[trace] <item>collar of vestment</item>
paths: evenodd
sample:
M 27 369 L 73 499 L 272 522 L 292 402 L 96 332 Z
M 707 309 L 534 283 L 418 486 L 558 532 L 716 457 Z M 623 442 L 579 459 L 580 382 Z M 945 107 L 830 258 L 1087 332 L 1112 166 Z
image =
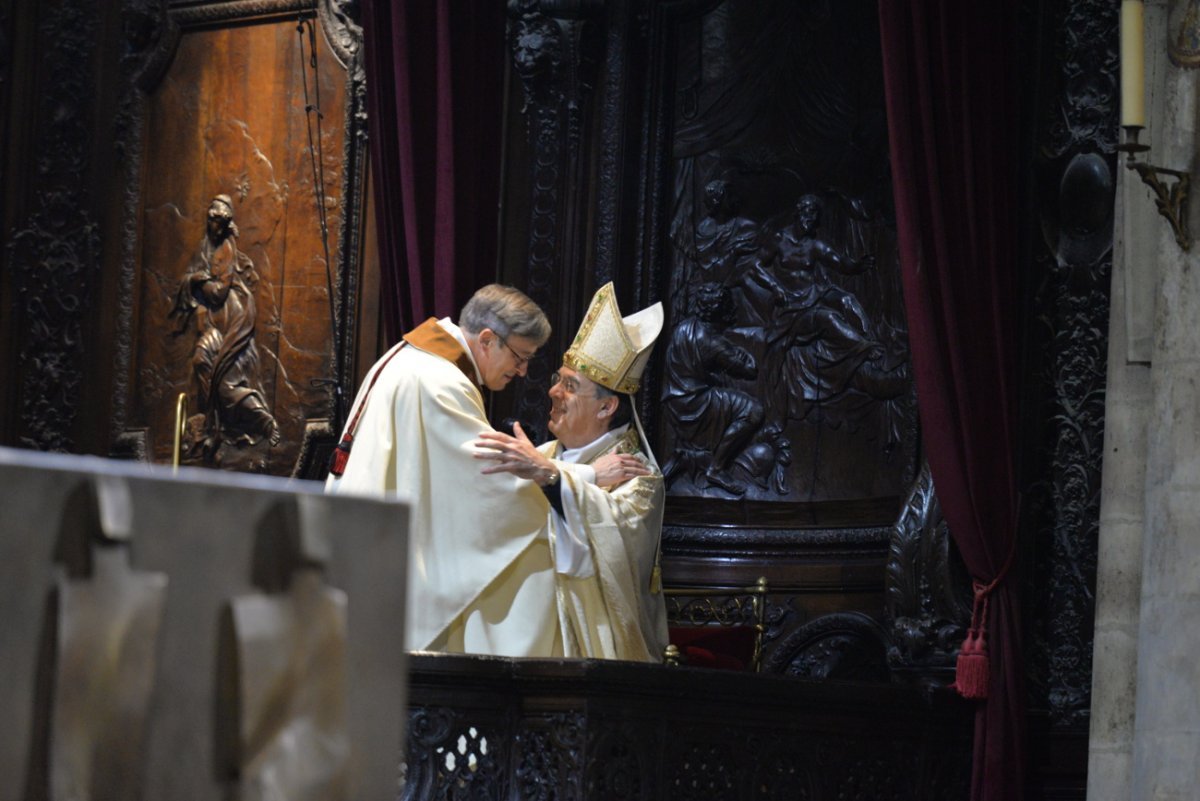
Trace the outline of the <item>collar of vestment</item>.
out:
M 454 363 L 477 387 L 480 383 L 476 367 L 470 355 L 453 335 L 440 325 L 437 319 L 431 317 L 416 328 L 403 335 L 403 339 L 413 346 Z
M 438 320 L 438 325 L 447 331 L 454 337 L 466 354 L 471 363 L 473 372 L 468 372 L 468 376 L 472 375 L 476 376 L 476 383 L 482 387 L 484 383 L 483 378 L 477 362 L 474 357 L 474 353 L 470 348 L 464 330 L 448 317 Z
M 600 457 L 610 453 L 637 453 L 641 451 L 639 438 L 637 433 L 631 425 L 627 424 L 616 429 L 607 432 L 592 442 L 580 448 L 572 449 L 565 449 L 559 444 L 559 460 L 570 463 L 590 464 Z

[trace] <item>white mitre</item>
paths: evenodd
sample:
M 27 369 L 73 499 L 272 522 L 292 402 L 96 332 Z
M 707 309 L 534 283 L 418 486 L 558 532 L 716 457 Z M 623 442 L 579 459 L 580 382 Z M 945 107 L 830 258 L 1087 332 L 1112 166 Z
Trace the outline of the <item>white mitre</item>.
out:
M 623 318 L 618 308 L 612 281 L 597 290 L 589 306 L 575 339 L 563 358 L 565 365 L 612 391 L 629 394 L 636 393 L 654 344 L 663 326 L 664 314 L 661 302 Z

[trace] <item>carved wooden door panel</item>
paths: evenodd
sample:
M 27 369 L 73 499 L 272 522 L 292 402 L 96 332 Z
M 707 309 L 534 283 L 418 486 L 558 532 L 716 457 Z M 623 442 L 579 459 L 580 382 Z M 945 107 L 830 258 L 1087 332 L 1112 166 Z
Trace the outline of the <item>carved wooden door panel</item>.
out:
M 329 291 L 352 292 L 356 279 L 363 186 L 360 99 L 359 32 L 335 3 L 324 3 L 316 15 L 305 2 L 194 6 L 171 12 L 181 31 L 168 69 L 147 96 L 136 279 L 130 288 L 132 316 L 128 430 L 145 429 L 135 446 L 153 461 L 170 462 L 182 399 L 181 463 L 289 475 L 316 428 L 326 434 L 332 412 L 328 379 L 346 377 L 347 335 L 335 360 L 335 322 L 352 331 L 348 303 L 334 304 Z M 320 211 L 329 232 L 325 243 Z

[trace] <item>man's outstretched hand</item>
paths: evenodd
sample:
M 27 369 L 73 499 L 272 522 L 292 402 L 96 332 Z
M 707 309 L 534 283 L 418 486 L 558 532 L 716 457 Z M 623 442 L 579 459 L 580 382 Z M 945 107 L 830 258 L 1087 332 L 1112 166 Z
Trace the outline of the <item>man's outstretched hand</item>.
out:
M 538 451 L 517 421 L 514 425 L 514 436 L 496 432 L 483 432 L 474 444 L 480 450 L 474 454 L 475 458 L 493 463 L 480 470 L 482 474 L 510 473 L 536 482 L 540 486 L 545 486 L 557 475 L 558 469 L 554 462 Z M 640 476 L 648 475 L 650 471 L 646 465 L 633 454 L 608 454 L 595 461 L 592 466 L 596 474 L 596 484 L 603 488 L 613 487 Z
M 511 473 L 519 477 L 535 481 L 542 487 L 558 474 L 557 468 L 552 461 L 539 452 L 526 435 L 518 421 L 512 426 L 516 437 L 494 431 L 480 433 L 480 439 L 473 444 L 481 450 L 473 454 L 476 459 L 494 462 L 481 470 L 481 474 Z

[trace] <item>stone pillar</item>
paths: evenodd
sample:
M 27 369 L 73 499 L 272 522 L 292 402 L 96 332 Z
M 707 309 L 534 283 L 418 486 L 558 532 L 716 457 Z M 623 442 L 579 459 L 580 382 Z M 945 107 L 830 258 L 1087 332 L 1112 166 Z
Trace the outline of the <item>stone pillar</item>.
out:
M 1195 254 L 1182 251 L 1162 219 L 1157 227 L 1159 282 L 1150 386 L 1151 398 L 1145 409 L 1147 420 L 1144 519 L 1132 786 L 1133 801 L 1181 801 L 1195 799 L 1200 775 L 1200 678 L 1200 531 L 1200 277 Z M 1196 73 L 1168 66 L 1154 85 L 1162 87 L 1161 103 L 1156 97 L 1153 117 L 1161 134 L 1152 137 L 1151 163 L 1180 170 L 1195 170 L 1196 116 Z M 1149 31 L 1148 41 L 1163 43 L 1147 50 L 1161 63 L 1168 34 L 1165 24 Z
M 1108 359 L 1098 556 L 1087 798 L 1091 801 L 1127 801 L 1130 797 L 1133 750 L 1133 723 L 1142 563 L 1147 411 L 1150 406 L 1150 365 L 1127 360 L 1135 328 L 1127 319 L 1129 272 L 1140 270 L 1153 277 L 1155 238 L 1137 234 L 1146 229 L 1134 225 L 1141 215 L 1127 213 L 1145 191 L 1138 177 L 1122 166 L 1118 177 Z M 1148 326 L 1154 321 L 1152 306 Z
M 1195 623 L 1200 614 L 1200 515 L 1200 278 L 1196 274 L 1196 256 L 1182 251 L 1165 219 L 1155 211 L 1152 193 L 1133 172 L 1122 169 L 1117 216 L 1117 253 L 1114 261 L 1100 537 L 1088 798 L 1178 801 L 1193 799 L 1200 776 L 1200 660 L 1200 628 Z M 1153 147 L 1143 158 L 1156 165 L 1181 170 L 1194 170 L 1197 74 L 1168 64 L 1168 1 L 1150 0 L 1146 9 L 1148 131 L 1141 137 Z

